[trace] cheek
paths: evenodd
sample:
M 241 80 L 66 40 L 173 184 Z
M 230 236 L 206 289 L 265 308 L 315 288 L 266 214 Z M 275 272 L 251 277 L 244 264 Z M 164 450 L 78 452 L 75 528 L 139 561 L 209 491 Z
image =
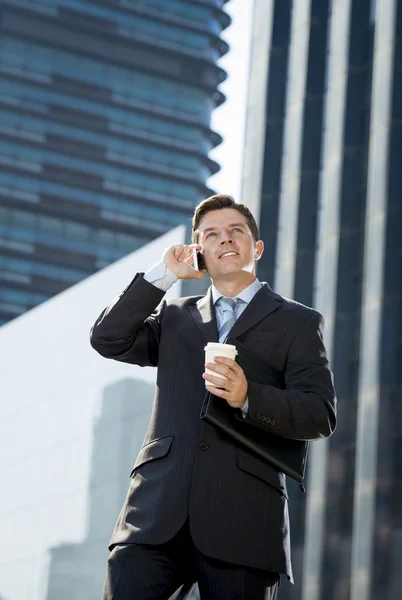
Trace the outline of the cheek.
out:
M 205 260 L 209 260 L 213 259 L 214 253 L 214 251 L 211 243 L 205 243 L 201 246 L 203 247 L 202 252 L 203 256 Z
M 211 267 L 213 265 L 214 261 L 213 262 L 213 257 L 211 254 L 205 253 L 204 253 L 204 263 L 207 268 Z

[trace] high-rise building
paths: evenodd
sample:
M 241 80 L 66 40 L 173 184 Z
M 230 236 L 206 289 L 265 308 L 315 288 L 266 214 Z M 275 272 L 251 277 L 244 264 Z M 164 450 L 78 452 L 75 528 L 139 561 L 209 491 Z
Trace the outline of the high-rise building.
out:
M 402 368 L 402 124 L 402 3 L 397 0 L 256 0 L 255 7 L 242 200 L 258 215 L 266 252 L 259 263 L 258 277 L 271 283 L 278 292 L 319 309 L 326 319 L 326 342 L 334 372 L 339 405 L 337 430 L 331 439 L 311 444 L 305 497 L 296 486 L 291 491 L 292 536 L 296 586 L 281 586 L 280 600 L 391 600 L 399 595 L 402 584 L 400 561 L 402 553 Z
M 208 156 L 209 151 L 222 141 L 210 128 L 211 111 L 225 100 L 217 88 L 227 75 L 215 63 L 229 48 L 219 35 L 231 20 L 223 10 L 226 0 L 0 0 L 0 325 L 164 233 L 191 216 L 195 204 L 212 192 L 206 186 L 207 178 L 220 168 Z
M 185 226 L 179 226 L 90 277 L 0 328 L 0 533 L 0 599 L 6 600 L 99 600 L 102 596 L 110 536 L 130 485 L 130 477 L 136 457 L 142 446 L 151 415 L 156 381 L 156 369 L 104 359 L 91 348 L 88 335 L 90 326 L 105 305 L 125 288 L 135 273 L 147 269 L 158 260 L 165 247 L 175 243 L 185 243 Z M 167 293 L 166 299 L 181 296 L 181 282 L 177 281 Z

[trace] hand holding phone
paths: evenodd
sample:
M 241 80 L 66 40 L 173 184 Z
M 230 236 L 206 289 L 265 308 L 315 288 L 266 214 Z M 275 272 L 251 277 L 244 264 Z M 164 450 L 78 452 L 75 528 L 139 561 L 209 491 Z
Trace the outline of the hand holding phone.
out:
M 199 279 L 205 276 L 206 272 L 202 268 L 202 264 L 198 255 L 193 253 L 202 249 L 202 246 L 198 244 L 192 244 L 188 245 L 182 244 L 177 244 L 168 247 L 164 253 L 162 259 L 172 273 L 173 273 L 180 279 Z M 195 264 L 194 255 L 197 262 Z

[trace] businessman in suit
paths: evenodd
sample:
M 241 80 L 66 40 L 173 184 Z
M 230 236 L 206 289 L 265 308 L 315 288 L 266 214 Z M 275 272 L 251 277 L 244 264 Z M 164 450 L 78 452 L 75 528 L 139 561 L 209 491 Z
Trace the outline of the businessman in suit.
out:
M 113 532 L 104 591 L 104 600 L 165 600 L 182 585 L 197 581 L 202 600 L 259 600 L 276 598 L 281 573 L 292 581 L 288 503 L 285 476 L 199 418 L 206 388 L 239 412 L 245 423 L 286 438 L 312 440 L 330 436 L 336 426 L 336 398 L 322 337 L 323 318 L 317 311 L 282 297 L 256 278 L 255 266 L 264 249 L 254 218 L 247 208 L 225 195 L 216 195 L 204 201 L 196 208 L 193 219 L 193 245 L 172 245 L 165 252 L 161 261 L 146 273 L 138 273 L 122 294 L 101 313 L 91 331 L 91 344 L 102 356 L 142 366 L 158 367 L 155 398 L 149 427 L 132 472 L 128 494 Z M 238 339 L 284 374 L 285 390 L 248 381 L 239 365 L 231 359 L 221 357 L 205 366 L 204 349 L 207 342 L 224 340 L 230 330 L 230 336 Z M 206 295 L 164 301 L 164 293 L 177 279 L 200 278 L 207 274 L 213 282 Z M 205 271 L 195 271 L 192 259 L 193 246 L 202 253 Z M 206 374 L 206 367 L 215 374 Z

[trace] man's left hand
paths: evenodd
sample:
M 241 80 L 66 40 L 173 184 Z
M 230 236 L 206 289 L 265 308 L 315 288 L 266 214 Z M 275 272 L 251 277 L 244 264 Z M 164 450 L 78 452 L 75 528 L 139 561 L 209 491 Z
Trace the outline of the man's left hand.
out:
M 205 364 L 205 367 L 209 370 L 224 376 L 226 380 L 204 372 L 203 377 L 206 381 L 214 384 L 219 387 L 212 386 L 207 384 L 206 389 L 213 394 L 223 398 L 234 408 L 242 408 L 247 398 L 248 384 L 243 370 L 234 360 L 224 357 L 215 357 L 214 362 Z

